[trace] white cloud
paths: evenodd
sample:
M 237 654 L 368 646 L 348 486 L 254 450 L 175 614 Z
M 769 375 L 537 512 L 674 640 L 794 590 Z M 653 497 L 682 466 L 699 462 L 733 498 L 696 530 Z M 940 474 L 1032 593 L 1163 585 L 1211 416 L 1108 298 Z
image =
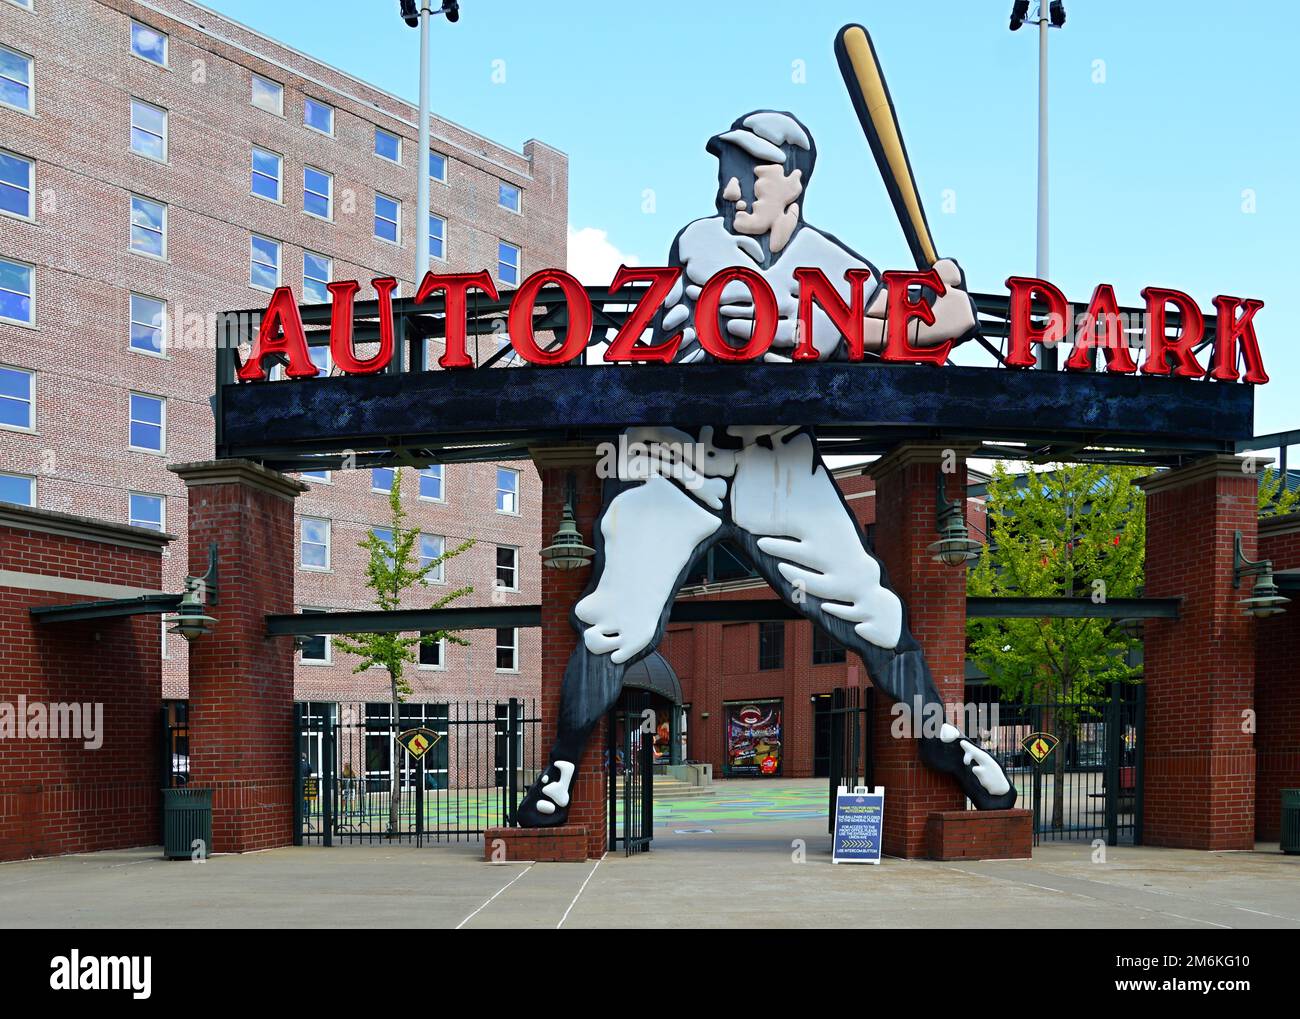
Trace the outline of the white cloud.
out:
M 620 265 L 636 266 L 641 264 L 638 257 L 621 251 L 609 241 L 607 231 L 593 227 L 574 229 L 571 225 L 568 229 L 568 271 L 578 278 L 584 285 L 608 285 Z

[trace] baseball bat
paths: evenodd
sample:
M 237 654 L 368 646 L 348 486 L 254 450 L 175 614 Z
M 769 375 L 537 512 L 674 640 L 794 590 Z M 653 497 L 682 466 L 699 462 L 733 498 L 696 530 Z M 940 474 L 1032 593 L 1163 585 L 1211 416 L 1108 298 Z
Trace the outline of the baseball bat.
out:
M 912 254 L 919 269 L 929 269 L 938 258 L 886 82 L 870 36 L 862 25 L 850 24 L 841 29 L 836 37 L 835 50 L 838 64 L 860 123 L 869 143 Z

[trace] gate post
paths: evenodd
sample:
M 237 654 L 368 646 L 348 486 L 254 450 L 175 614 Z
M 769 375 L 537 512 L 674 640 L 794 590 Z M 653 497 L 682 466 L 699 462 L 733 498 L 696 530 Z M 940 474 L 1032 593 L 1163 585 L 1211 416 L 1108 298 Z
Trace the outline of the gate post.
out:
M 208 572 L 209 546 L 216 545 L 215 603 L 210 597 L 206 614 L 216 618 L 214 632 L 196 638 L 189 647 L 190 782 L 193 786 L 213 789 L 213 852 L 243 852 L 293 844 L 297 761 L 293 687 L 294 667 L 292 639 L 266 637 L 265 615 L 293 611 L 294 583 L 294 501 L 308 486 L 246 460 L 219 460 L 169 466 L 188 486 L 189 573 L 198 577 Z
M 926 547 L 939 538 L 936 532 L 936 482 L 943 477 L 947 500 L 966 504 L 966 448 L 943 444 L 901 444 L 868 468 L 876 483 L 876 550 L 888 574 L 889 582 L 907 607 L 911 631 L 923 649 L 938 690 L 946 705 L 963 703 L 965 680 L 966 569 L 933 562 Z M 891 727 L 895 717 L 889 705 L 877 713 L 874 726 L 875 783 L 887 789 L 883 851 L 889 855 L 913 858 L 927 854 L 926 825 L 931 812 L 963 810 L 966 800 L 955 779 L 927 768 L 919 759 L 919 740 L 892 738 Z
M 1255 751 L 1247 720 L 1254 706 L 1256 621 L 1237 604 L 1250 593 L 1250 577 L 1233 589 L 1234 531 L 1241 531 L 1245 556 L 1255 558 L 1257 527 L 1257 480 L 1254 467 L 1234 455 L 1217 455 L 1178 469 L 1154 474 L 1137 483 L 1147 492 L 1145 593 L 1151 597 L 1183 597 L 1179 618 L 1146 621 L 1144 667 L 1147 698 L 1142 840 L 1148 845 L 1215 850 L 1252 849 L 1254 845 Z
M 555 737 L 564 671 L 579 638 L 570 624 L 570 611 L 590 582 L 592 573 L 590 566 L 571 570 L 545 568 L 541 569 L 541 751 L 547 755 Z M 595 447 L 584 443 L 531 449 L 531 454 L 539 474 L 542 488 L 541 545 L 548 546 L 561 523 L 571 477 L 574 489 L 576 524 L 589 545 L 594 543 L 595 524 L 602 505 L 602 484 L 596 472 L 597 454 Z M 608 827 L 605 752 L 607 724 L 603 716 L 591 735 L 579 765 L 579 771 L 571 789 L 570 825 L 586 827 L 587 856 L 596 859 L 606 850 Z

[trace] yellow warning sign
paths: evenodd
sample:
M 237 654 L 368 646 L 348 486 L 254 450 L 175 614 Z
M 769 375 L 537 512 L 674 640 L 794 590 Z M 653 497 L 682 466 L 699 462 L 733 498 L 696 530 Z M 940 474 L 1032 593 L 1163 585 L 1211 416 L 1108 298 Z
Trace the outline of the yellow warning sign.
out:
M 418 760 L 426 754 L 435 744 L 441 740 L 442 736 L 425 726 L 401 732 L 396 739 L 412 757 Z
M 1037 764 L 1041 764 L 1049 756 L 1059 743 L 1059 739 L 1050 733 L 1040 732 L 1034 732 L 1029 734 L 1021 740 L 1021 746 L 1034 760 Z

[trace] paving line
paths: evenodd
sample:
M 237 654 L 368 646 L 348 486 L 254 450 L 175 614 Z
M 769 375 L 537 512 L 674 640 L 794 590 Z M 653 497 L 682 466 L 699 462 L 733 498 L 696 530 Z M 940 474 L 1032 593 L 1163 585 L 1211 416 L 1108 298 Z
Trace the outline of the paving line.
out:
M 1107 905 L 1125 905 L 1110 900 L 1068 889 L 1060 889 L 1043 886 L 1019 879 L 1001 877 L 968 870 L 958 867 L 944 867 L 947 869 L 997 882 L 1014 884 L 1019 886 L 1030 887 L 1072 896 Z M 1152 913 L 1168 916 L 1187 921 L 1225 929 L 1235 929 L 1230 925 L 1178 914 L 1171 911 L 1152 908 L 1148 909 L 1140 906 L 1130 906 L 1139 912 Z M 1103 882 L 1096 882 L 1089 879 L 1075 878 L 1075 880 L 1104 885 L 1109 888 L 1116 888 Z
M 562 926 L 579 898 L 607 853 L 603 853 L 597 861 L 578 890 L 556 927 L 557 930 Z
M 461 929 L 493 901 L 532 869 L 534 864 L 530 863 L 526 868 L 517 874 L 508 882 L 481 905 L 459 923 L 455 929 Z

